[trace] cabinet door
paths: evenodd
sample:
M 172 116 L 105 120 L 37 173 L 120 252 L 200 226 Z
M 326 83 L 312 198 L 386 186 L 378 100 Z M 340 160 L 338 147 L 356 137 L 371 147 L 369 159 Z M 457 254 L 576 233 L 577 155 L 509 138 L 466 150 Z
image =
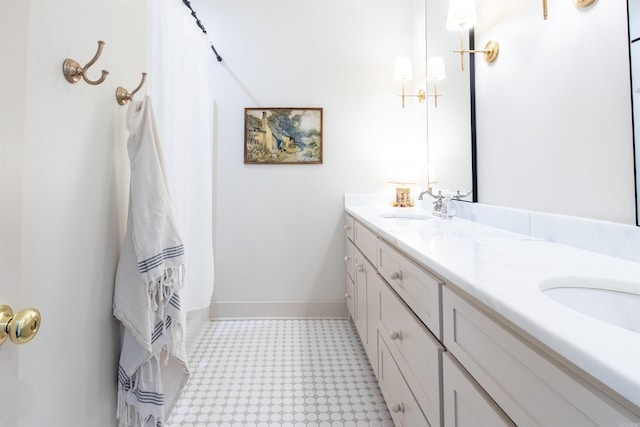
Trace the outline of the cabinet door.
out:
M 367 283 L 369 275 L 375 275 L 375 271 L 359 249 L 355 249 L 355 316 L 354 321 L 358 332 L 363 343 L 366 347 L 368 342 L 367 327 Z
M 350 317 L 355 321 L 355 284 L 352 278 L 347 274 L 346 277 L 346 291 L 345 295 L 348 312 Z
M 481 388 L 455 360 L 451 354 L 447 352 L 443 357 L 443 389 L 444 411 L 444 427 L 485 427 L 516 426 L 509 419 Z
M 367 344 L 366 348 L 368 356 L 376 377 L 378 377 L 378 327 L 380 320 L 380 309 L 381 287 L 386 286 L 380 275 L 375 272 L 367 276 Z
M 347 234 L 345 250 L 346 254 L 345 256 L 346 278 L 346 288 L 345 297 L 349 315 L 355 322 L 355 282 L 354 284 L 355 276 L 355 246 L 349 237 L 349 232 Z M 353 218 L 347 215 L 347 224 L 345 227 L 346 230 L 353 230 Z
M 346 238 L 346 245 L 345 249 L 346 251 L 345 260 L 345 264 L 347 273 L 352 280 L 356 279 L 355 278 L 355 247 L 352 241 Z
M 355 313 L 354 322 L 370 361 L 375 372 L 377 364 L 377 324 L 374 320 L 377 316 L 376 311 L 377 301 L 379 297 L 375 296 L 378 292 L 380 279 L 375 268 L 360 251 L 356 247 L 355 256 Z

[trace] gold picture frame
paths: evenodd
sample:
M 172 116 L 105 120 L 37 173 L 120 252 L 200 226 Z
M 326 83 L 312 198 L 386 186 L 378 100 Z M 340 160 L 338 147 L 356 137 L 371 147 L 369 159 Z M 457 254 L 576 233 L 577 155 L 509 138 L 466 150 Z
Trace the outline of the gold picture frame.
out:
M 322 138 L 323 108 L 245 108 L 244 164 L 322 164 L 323 143 Z

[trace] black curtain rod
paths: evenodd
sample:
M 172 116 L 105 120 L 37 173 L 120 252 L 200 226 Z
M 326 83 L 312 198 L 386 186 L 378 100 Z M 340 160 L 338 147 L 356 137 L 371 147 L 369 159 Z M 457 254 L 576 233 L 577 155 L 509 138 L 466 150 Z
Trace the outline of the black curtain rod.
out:
M 200 28 L 203 33 L 208 35 L 206 30 L 204 26 L 197 16 L 196 12 L 193 9 L 189 0 L 182 0 L 184 5 L 190 9 L 192 17 L 196 20 L 196 25 Z M 222 62 L 222 58 L 218 53 L 213 45 L 210 40 L 210 45 L 211 49 L 214 53 L 218 62 Z

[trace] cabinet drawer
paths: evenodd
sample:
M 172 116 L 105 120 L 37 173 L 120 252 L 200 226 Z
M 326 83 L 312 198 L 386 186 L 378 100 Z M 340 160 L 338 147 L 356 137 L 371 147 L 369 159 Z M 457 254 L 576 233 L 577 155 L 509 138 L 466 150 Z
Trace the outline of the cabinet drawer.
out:
M 636 425 L 640 420 L 596 388 L 587 384 L 585 380 L 554 363 L 545 355 L 518 337 L 512 329 L 470 303 L 447 286 L 443 291 L 443 308 L 444 342 L 446 347 L 491 397 L 518 426 L 548 426 L 552 425 L 575 426 L 609 426 Z
M 395 426 L 415 427 L 430 426 L 423 414 L 410 389 L 405 381 L 386 344 L 383 338 L 379 335 L 379 353 L 378 357 L 379 365 L 379 379 L 380 387 L 386 402 Z
M 346 237 L 351 240 L 353 241 L 354 239 L 354 225 L 355 221 L 353 217 L 347 214 L 346 213 L 345 220 L 345 224 L 344 228 Z
M 441 325 L 441 316 L 440 307 L 442 282 L 421 268 L 382 240 L 378 240 L 378 271 L 389 283 L 405 302 L 438 339 L 442 338 Z
M 443 348 L 440 344 L 408 308 L 404 305 L 390 288 L 385 284 L 381 290 L 380 307 L 380 319 L 379 332 L 385 339 L 392 354 L 406 381 L 430 424 L 434 426 L 441 426 L 441 360 Z
M 456 361 L 450 353 L 446 352 L 443 357 L 443 378 L 444 422 L 445 427 L 515 427 L 515 425 L 493 401 Z
M 355 278 L 355 247 L 352 241 L 346 238 L 346 251 L 345 262 L 347 274 L 351 277 L 353 281 Z
M 377 264 L 376 257 L 376 246 L 377 238 L 375 234 L 367 228 L 357 221 L 355 221 L 354 238 L 354 242 L 356 245 L 371 262 L 375 265 Z

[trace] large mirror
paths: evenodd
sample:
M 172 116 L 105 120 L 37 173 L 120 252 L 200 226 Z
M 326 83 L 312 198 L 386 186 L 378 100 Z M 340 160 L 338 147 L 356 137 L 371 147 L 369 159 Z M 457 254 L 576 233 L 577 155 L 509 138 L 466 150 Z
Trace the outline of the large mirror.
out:
M 456 55 L 451 52 L 460 46 L 462 36 L 466 47 L 473 47 L 473 33 L 453 31 L 446 29 L 449 0 L 425 0 L 426 28 L 427 84 L 427 94 L 434 95 L 437 91 L 438 97 L 427 96 L 427 134 L 429 162 L 428 169 L 429 186 L 433 192 L 447 191 L 464 195 L 462 200 L 477 201 L 476 164 L 475 151 L 475 121 L 473 75 L 473 62 L 466 54 L 464 68 L 462 70 L 460 55 Z M 444 65 L 445 79 L 430 80 L 430 73 L 435 57 L 442 57 Z
M 628 0 L 629 34 L 630 40 L 631 81 L 633 112 L 634 134 L 634 140 L 636 192 L 636 224 L 640 226 L 640 0 Z

